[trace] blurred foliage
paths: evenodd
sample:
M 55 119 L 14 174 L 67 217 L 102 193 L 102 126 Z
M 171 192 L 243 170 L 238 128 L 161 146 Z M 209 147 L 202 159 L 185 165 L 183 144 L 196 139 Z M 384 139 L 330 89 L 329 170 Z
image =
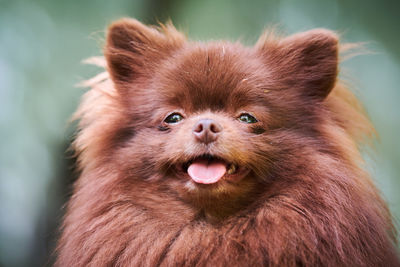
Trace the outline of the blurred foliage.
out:
M 0 0 L 0 230 L 0 266 L 41 266 L 52 263 L 51 256 L 64 204 L 71 191 L 71 182 L 74 176 L 72 169 L 73 162 L 66 152 L 74 128 L 68 122 L 84 91 L 74 85 L 99 71 L 79 63 L 85 58 L 100 54 L 106 25 L 112 21 L 123 16 L 134 17 L 146 23 L 163 22 L 170 19 L 193 40 L 218 39 L 242 40 L 249 45 L 253 44 L 266 25 L 276 25 L 286 33 L 292 33 L 317 27 L 325 27 L 340 31 L 345 42 L 368 42 L 367 46 L 373 53 L 355 58 L 342 64 L 342 75 L 354 85 L 357 94 L 363 101 L 380 135 L 373 158 L 367 158 L 368 166 L 396 218 L 400 219 L 400 142 L 396 141 L 400 133 L 400 89 L 400 37 L 398 33 L 400 1 L 368 1 L 270 0 L 238 1 L 220 0 L 184 0 L 54 1 L 49 0 L 23 1 Z

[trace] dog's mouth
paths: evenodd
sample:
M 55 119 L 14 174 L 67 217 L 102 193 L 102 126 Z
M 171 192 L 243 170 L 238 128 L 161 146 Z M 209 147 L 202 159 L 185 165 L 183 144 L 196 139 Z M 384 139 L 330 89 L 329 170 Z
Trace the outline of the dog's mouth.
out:
M 245 176 L 249 172 L 246 168 L 238 166 L 237 164 L 230 162 L 225 161 L 227 160 L 210 155 L 202 155 L 204 156 L 197 157 L 187 162 L 182 166 L 183 170 L 187 173 L 194 182 L 198 184 L 213 184 L 219 182 L 220 180 L 235 181 L 239 180 Z

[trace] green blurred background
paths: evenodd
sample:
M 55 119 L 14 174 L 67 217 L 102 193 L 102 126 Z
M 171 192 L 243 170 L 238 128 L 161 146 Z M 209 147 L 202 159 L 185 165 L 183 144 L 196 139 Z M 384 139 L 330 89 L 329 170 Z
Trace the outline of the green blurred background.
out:
M 400 143 L 398 139 L 400 135 L 400 47 L 399 20 L 400 1 L 311 0 L 307 1 L 289 0 L 252 1 L 182 0 L 61 1 L 49 0 L 23 1 L 0 0 L 0 260 L 0 266 L 35 266 L 52 265 L 51 257 L 64 204 L 69 195 L 73 178 L 73 160 L 66 151 L 74 128 L 68 121 L 78 104 L 84 90 L 74 85 L 100 71 L 94 67 L 82 65 L 81 61 L 87 57 L 100 55 L 106 25 L 123 16 L 134 17 L 146 23 L 162 22 L 170 18 L 178 28 L 186 32 L 191 39 L 198 40 L 218 39 L 241 40 L 249 45 L 253 44 L 266 26 L 276 25 L 287 34 L 319 27 L 324 27 L 340 31 L 345 42 L 367 42 L 367 47 L 372 53 L 354 58 L 343 63 L 341 68 L 347 80 L 353 84 L 357 94 L 365 104 L 369 114 L 380 135 L 373 156 L 367 158 L 368 166 L 397 220 L 400 220 Z

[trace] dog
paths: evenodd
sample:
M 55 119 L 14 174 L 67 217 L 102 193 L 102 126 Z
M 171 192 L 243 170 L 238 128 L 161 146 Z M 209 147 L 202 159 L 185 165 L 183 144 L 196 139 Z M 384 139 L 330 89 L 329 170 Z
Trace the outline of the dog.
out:
M 327 29 L 316 29 L 284 37 L 266 31 L 253 47 L 222 41 L 208 42 L 191 42 L 170 23 L 156 27 L 146 26 L 134 19 L 120 19 L 108 28 L 103 57 L 91 60 L 107 70 L 85 84 L 92 88 L 85 95 L 75 116 L 79 121 L 79 129 L 74 143 L 80 175 L 68 204 L 58 245 L 56 266 L 344 266 L 400 266 L 396 250 L 396 231 L 388 209 L 366 171 L 362 169 L 361 145 L 374 136 L 374 131 L 359 102 L 338 78 L 339 36 Z

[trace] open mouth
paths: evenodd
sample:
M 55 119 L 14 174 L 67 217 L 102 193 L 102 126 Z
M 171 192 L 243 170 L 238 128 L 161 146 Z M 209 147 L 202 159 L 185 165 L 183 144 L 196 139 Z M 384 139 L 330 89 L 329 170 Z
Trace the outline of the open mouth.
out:
M 242 176 L 245 170 L 234 163 L 228 162 L 220 158 L 209 155 L 202 155 L 204 156 L 197 157 L 189 161 L 183 165 L 183 170 L 186 171 L 193 181 L 200 184 L 212 184 L 216 183 L 222 179 L 232 180 L 238 176 Z

